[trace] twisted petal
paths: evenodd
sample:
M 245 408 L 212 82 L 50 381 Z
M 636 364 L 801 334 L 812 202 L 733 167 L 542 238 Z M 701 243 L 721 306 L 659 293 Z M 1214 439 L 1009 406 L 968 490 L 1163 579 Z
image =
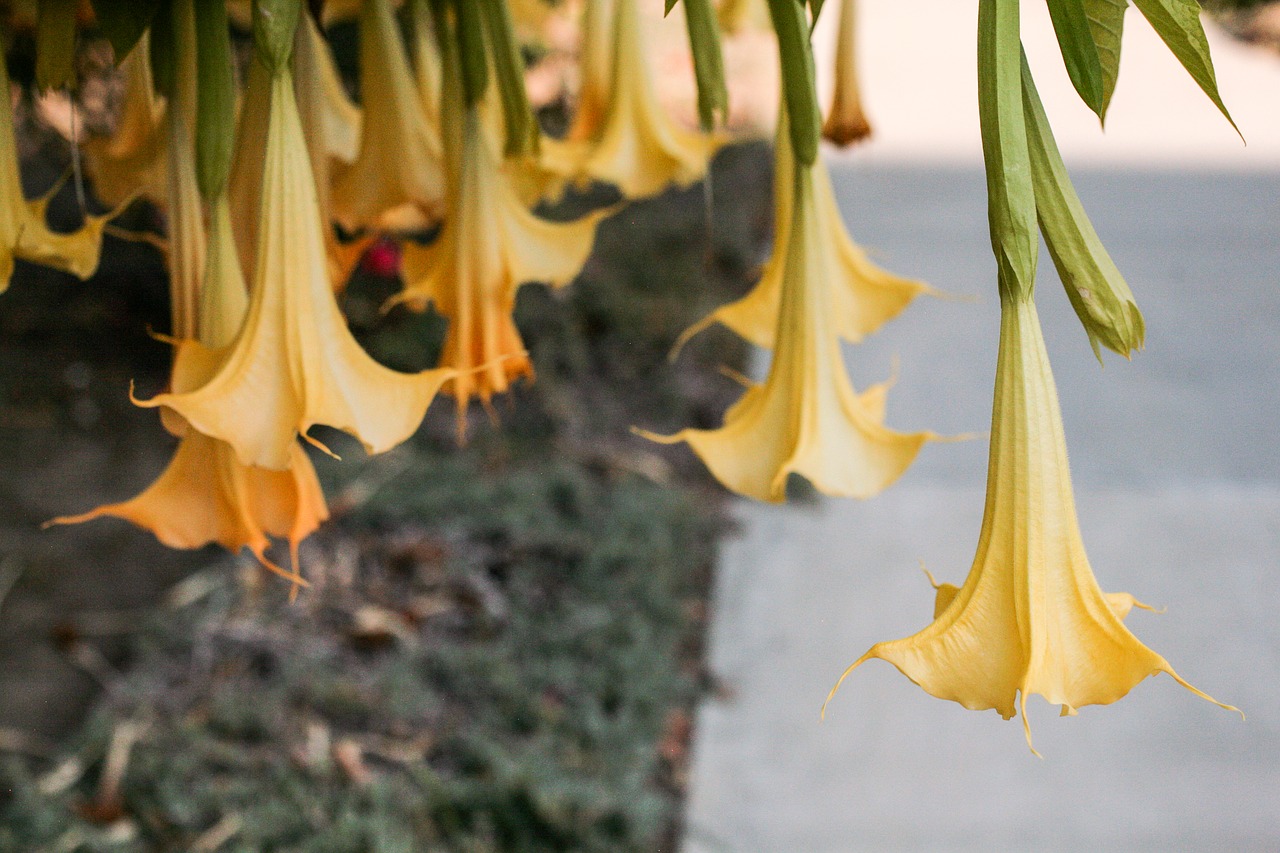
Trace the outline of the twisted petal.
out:
M 864 498 L 882 491 L 906 470 L 924 443 L 935 436 L 926 432 L 902 434 L 882 425 L 886 386 L 876 386 L 859 397 L 848 380 L 832 318 L 830 295 L 840 275 L 833 256 L 824 246 L 825 233 L 815 225 L 816 215 L 813 172 L 794 167 L 795 207 L 787 235 L 775 356 L 764 384 L 752 388 L 726 413 L 724 426 L 715 431 L 688 429 L 661 441 L 687 441 L 716 477 L 731 490 L 757 499 L 777 502 L 785 499 L 786 479 L 791 472 L 801 474 L 823 493 Z
M 296 443 L 291 447 L 287 470 L 273 471 L 241 465 L 228 444 L 190 430 L 181 440 L 170 463 L 156 481 L 139 495 L 125 502 L 104 505 L 81 515 L 57 517 L 48 524 L 74 524 L 106 516 L 121 518 L 151 531 L 162 544 L 179 549 L 194 549 L 215 542 L 233 553 L 247 547 L 266 567 L 299 585 L 308 585 L 297 573 L 296 551 L 298 543 L 316 529 L 329 515 L 315 471 L 305 452 Z M 266 558 L 270 535 L 289 539 L 295 571 L 287 573 Z
M 279 470 L 287 469 L 295 437 L 319 422 L 353 433 L 372 454 L 388 449 L 413 434 L 433 396 L 454 371 L 444 369 L 406 375 L 384 368 L 371 359 L 351 336 L 332 293 L 314 185 L 291 82 L 283 73 L 272 79 L 256 271 L 248 314 L 238 335 L 227 348 L 213 349 L 193 341 L 180 344 L 175 363 L 173 387 L 193 390 L 159 395 L 141 405 L 171 407 L 202 432 L 231 443 L 243 463 Z
M 875 657 L 888 661 L 929 693 L 975 710 L 994 709 L 1007 719 L 1013 716 L 1018 695 L 1029 745 L 1030 730 L 1025 711 L 1026 696 L 1037 693 L 1072 715 L 1079 706 L 1114 703 L 1147 676 L 1165 672 L 1197 695 L 1221 705 L 1183 680 L 1164 658 L 1141 643 L 1120 621 L 1137 602 L 1128 594 L 1104 595 L 1093 576 L 1078 529 L 1058 401 L 1033 301 L 1006 299 L 1002 306 L 1002 322 L 985 515 L 975 561 L 963 587 L 939 586 L 934 623 L 917 634 L 901 640 L 878 643 L 846 670 L 840 681 L 862 662 Z

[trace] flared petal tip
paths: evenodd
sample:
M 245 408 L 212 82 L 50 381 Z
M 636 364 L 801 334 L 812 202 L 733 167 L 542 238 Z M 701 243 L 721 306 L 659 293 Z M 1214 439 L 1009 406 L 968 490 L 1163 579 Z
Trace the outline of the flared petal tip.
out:
M 674 445 L 685 441 L 685 430 L 671 435 L 665 435 L 657 433 L 634 426 L 630 426 L 630 432 L 634 435 L 659 444 L 668 445 Z

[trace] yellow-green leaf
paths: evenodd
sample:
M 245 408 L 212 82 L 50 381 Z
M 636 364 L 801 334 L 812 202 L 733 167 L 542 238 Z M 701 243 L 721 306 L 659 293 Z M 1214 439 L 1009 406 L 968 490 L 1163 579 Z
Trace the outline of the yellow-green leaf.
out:
M 1117 83 L 1120 63 L 1124 18 L 1128 5 L 1127 0 L 1083 0 L 1083 5 L 1102 70 L 1103 90 L 1101 118 L 1105 121 L 1105 116 Z
M 1103 69 L 1082 0 L 1048 0 L 1048 8 L 1067 71 L 1074 87 L 1086 105 L 1102 119 L 1104 104 Z
M 697 86 L 699 119 L 704 130 L 710 130 L 725 118 L 728 107 L 728 94 L 721 49 L 720 33 L 715 11 L 708 0 L 683 0 Z
M 1145 333 L 1144 321 L 1132 292 L 1096 233 L 1072 185 L 1055 142 L 1024 53 L 1022 63 L 1024 110 L 1039 226 L 1070 301 L 1085 329 L 1095 354 L 1101 362 L 1100 344 L 1126 357 L 1143 346 Z
M 1195 0 L 1133 0 L 1134 4 L 1148 21 L 1190 75 L 1237 131 L 1239 130 L 1220 97 L 1207 39 L 1200 20 L 1200 4 Z

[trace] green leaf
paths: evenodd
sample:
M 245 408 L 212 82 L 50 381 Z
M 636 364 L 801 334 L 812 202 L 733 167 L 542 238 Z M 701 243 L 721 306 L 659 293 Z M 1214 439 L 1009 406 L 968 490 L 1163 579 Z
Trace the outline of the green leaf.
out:
M 229 174 L 234 144 L 236 116 L 234 71 L 227 17 L 224 0 L 194 0 L 195 20 L 197 83 L 197 105 L 195 135 L 197 178 L 200 190 L 205 199 L 211 201 L 221 194 Z
M 481 5 L 484 15 L 484 22 L 493 60 L 506 128 L 505 155 L 509 157 L 537 153 L 539 141 L 539 129 L 528 102 L 524 78 L 524 66 L 514 34 L 514 29 L 507 4 L 501 0 L 482 0 Z
M 789 117 L 789 127 L 795 155 L 801 164 L 810 165 L 816 161 L 820 136 L 821 120 L 816 94 L 814 70 L 808 23 L 801 0 L 769 0 L 770 13 L 778 40 L 782 71 L 784 103 Z
M 42 91 L 72 87 L 76 80 L 75 64 L 77 0 L 41 0 L 38 7 L 36 34 L 36 54 L 35 77 L 37 88 Z
M 809 0 L 810 11 L 811 15 L 811 27 L 816 27 L 818 19 L 824 5 L 825 0 Z
M 988 190 L 988 212 L 991 241 L 996 260 L 1001 297 L 1028 301 L 1033 295 L 1039 245 L 1036 218 L 1036 205 L 1023 104 L 1018 0 L 980 0 L 978 22 L 978 77 L 979 115 Z
M 1200 7 L 1196 0 L 1133 0 L 1134 4 L 1148 21 L 1191 76 L 1239 134 L 1239 130 L 1220 97 L 1207 39 L 1199 17 Z
M 664 18 L 668 15 L 674 7 L 679 0 L 665 0 L 664 7 Z
M 1102 243 L 1086 214 L 1066 171 L 1024 54 L 1021 61 L 1025 118 L 1038 223 L 1067 295 L 1088 336 L 1095 354 L 1101 362 L 1100 344 L 1128 358 L 1132 351 L 1143 348 L 1145 324 L 1132 292 Z
M 116 61 L 122 61 L 135 46 L 152 21 L 161 5 L 161 0 L 94 0 L 93 8 L 99 30 L 112 46 Z
M 1103 71 L 1097 47 L 1094 40 L 1082 0 L 1048 0 L 1048 8 L 1067 71 L 1076 90 L 1086 105 L 1102 119 L 1104 114 L 1104 92 Z
M 1084 9 L 1102 70 L 1103 90 L 1101 118 L 1105 121 L 1105 116 L 1117 83 L 1120 63 L 1124 16 L 1128 6 L 1127 0 L 1083 0 Z
M 686 23 L 694 64 L 697 86 L 699 119 L 703 129 L 709 131 L 725 118 L 728 107 L 728 94 L 721 49 L 720 33 L 715 11 L 708 0 L 684 0 Z

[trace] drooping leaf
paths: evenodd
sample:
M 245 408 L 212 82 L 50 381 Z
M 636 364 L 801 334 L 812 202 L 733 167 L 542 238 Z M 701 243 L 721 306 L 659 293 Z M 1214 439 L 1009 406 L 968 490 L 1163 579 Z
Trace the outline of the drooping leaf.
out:
M 1083 0 L 1083 4 L 1102 71 L 1103 87 L 1102 110 L 1100 116 L 1105 122 L 1105 116 L 1117 83 L 1120 63 L 1124 16 L 1128 6 L 1128 0 Z
M 697 86 L 699 118 L 702 128 L 709 131 L 725 118 L 728 108 L 728 94 L 725 76 L 719 28 L 715 11 L 709 0 L 683 0 L 686 16 L 686 23 L 694 64 Z
M 1039 226 L 1070 301 L 1085 329 L 1096 356 L 1101 360 L 1099 343 L 1126 357 L 1144 344 L 1145 324 L 1132 292 L 1096 233 L 1072 185 L 1055 142 L 1024 53 L 1022 63 L 1024 110 Z
M 1219 93 L 1207 39 L 1200 20 L 1200 4 L 1194 0 L 1133 0 L 1134 4 L 1148 21 L 1178 60 L 1239 134 L 1239 129 L 1230 115 Z
M 150 25 L 161 4 L 161 0 L 94 0 L 93 8 L 99 30 L 112 46 L 117 63 L 123 60 L 133 48 Z
M 1104 107 L 1103 69 L 1082 0 L 1048 0 L 1048 8 L 1067 71 L 1077 92 L 1088 107 L 1102 119 Z

